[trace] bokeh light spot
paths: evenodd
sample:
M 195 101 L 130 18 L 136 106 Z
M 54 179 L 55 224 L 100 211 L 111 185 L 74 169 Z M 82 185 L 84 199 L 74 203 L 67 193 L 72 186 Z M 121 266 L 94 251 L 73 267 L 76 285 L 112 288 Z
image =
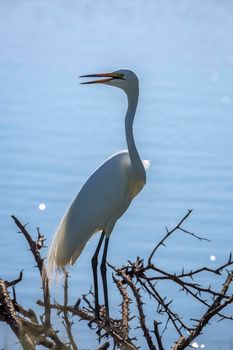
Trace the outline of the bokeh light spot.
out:
M 46 209 L 46 205 L 44 203 L 40 203 L 38 207 L 40 211 L 41 210 L 42 211 Z
M 215 261 L 216 260 L 216 256 L 215 255 L 211 255 L 210 258 L 211 261 Z

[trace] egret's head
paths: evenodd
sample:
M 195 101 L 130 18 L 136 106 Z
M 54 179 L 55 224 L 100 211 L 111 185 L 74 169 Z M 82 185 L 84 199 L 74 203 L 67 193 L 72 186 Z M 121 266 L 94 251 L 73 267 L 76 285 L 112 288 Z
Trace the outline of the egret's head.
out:
M 92 81 L 84 82 L 80 84 L 94 84 L 99 83 L 114 86 L 122 89 L 127 93 L 131 90 L 136 88 L 137 90 L 138 86 L 138 79 L 135 73 L 127 69 L 121 69 L 111 73 L 93 74 L 81 76 L 80 78 L 102 78 L 104 79 L 99 79 Z

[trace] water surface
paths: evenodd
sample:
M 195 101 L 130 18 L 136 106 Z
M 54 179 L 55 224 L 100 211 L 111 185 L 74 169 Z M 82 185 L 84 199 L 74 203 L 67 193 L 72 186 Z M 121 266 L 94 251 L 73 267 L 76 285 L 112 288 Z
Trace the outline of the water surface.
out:
M 119 265 L 138 256 L 147 256 L 153 246 L 163 235 L 165 225 L 172 227 L 190 207 L 195 210 L 188 224 L 192 230 L 211 239 L 211 243 L 201 243 L 179 234 L 157 256 L 157 262 L 166 269 L 174 270 L 204 265 L 214 267 L 224 262 L 232 247 L 233 164 L 232 160 L 233 138 L 232 106 L 233 96 L 232 82 L 233 76 L 233 4 L 229 1 L 147 1 L 117 1 L 110 3 L 104 0 L 99 2 L 71 1 L 41 2 L 15 1 L 1 2 L 0 41 L 0 165 L 0 230 L 1 234 L 0 261 L 1 278 L 13 279 L 22 268 L 26 272 L 23 281 L 17 288 L 19 301 L 29 308 L 39 296 L 38 288 L 39 283 L 32 258 L 24 240 L 17 231 L 9 215 L 15 214 L 24 222 L 29 222 L 29 230 L 35 233 L 37 225 L 45 232 L 49 243 L 56 227 L 66 208 L 86 179 L 103 160 L 113 153 L 126 147 L 123 120 L 126 107 L 125 96 L 119 91 L 106 86 L 79 86 L 77 75 L 114 70 L 127 66 L 139 75 L 141 92 L 138 110 L 135 122 L 135 137 L 142 158 L 152 160 L 147 185 L 115 228 L 111 238 L 109 261 L 113 264 Z M 70 297 L 73 303 L 81 293 L 88 290 L 92 282 L 90 262 L 98 237 L 93 237 L 76 266 L 72 270 Z M 228 349 L 230 345 L 232 324 L 213 324 L 196 342 L 212 350 Z M 94 332 L 90 333 L 80 324 L 79 344 L 81 348 L 89 344 L 94 348 L 96 344 Z M 12 349 L 18 347 L 1 323 L 1 346 L 7 344 Z M 203 310 L 195 308 L 180 296 L 180 307 L 198 314 Z M 46 210 L 39 210 L 39 203 L 46 203 Z M 168 349 L 172 337 L 171 333 L 166 340 Z M 112 302 L 117 300 L 117 294 L 111 293 Z M 216 261 L 210 262 L 210 255 L 216 255 Z

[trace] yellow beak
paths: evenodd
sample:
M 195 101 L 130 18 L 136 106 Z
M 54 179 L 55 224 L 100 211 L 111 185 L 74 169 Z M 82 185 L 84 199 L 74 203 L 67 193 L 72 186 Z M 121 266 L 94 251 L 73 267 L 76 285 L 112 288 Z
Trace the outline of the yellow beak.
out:
M 110 81 L 115 78 L 114 77 L 112 73 L 102 73 L 98 74 L 92 74 L 80 76 L 80 78 L 106 78 L 104 79 L 85 82 L 80 83 L 82 84 L 90 84 L 101 83 L 105 83 Z
M 92 74 L 80 76 L 80 78 L 105 78 L 103 79 L 85 82 L 81 83 L 82 84 L 90 84 L 101 83 L 105 83 L 110 81 L 114 79 L 124 79 L 121 74 L 113 73 L 102 73 L 98 74 Z

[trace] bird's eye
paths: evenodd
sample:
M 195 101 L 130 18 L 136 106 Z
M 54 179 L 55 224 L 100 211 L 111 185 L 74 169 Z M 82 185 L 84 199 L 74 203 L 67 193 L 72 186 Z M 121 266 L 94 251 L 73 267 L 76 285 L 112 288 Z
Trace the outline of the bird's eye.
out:
M 114 78 L 117 79 L 123 79 L 124 81 L 125 77 L 124 79 L 124 74 L 122 73 L 119 73 L 115 74 Z

